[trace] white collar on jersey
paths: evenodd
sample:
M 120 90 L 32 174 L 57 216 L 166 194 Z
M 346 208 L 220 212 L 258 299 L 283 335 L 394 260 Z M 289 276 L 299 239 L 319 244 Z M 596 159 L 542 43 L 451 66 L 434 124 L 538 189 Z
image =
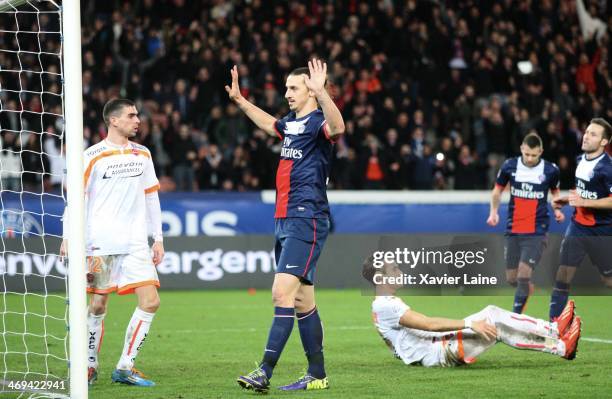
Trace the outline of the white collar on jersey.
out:
M 586 158 L 586 154 L 583 154 L 580 161 L 577 166 L 575 174 L 576 177 L 585 181 L 590 181 L 594 174 L 594 168 L 605 155 L 605 152 L 599 156 L 590 160 Z
M 522 161 L 522 157 L 519 156 L 518 159 L 515 178 L 516 182 L 524 183 L 539 184 L 543 183 L 545 180 L 544 169 L 545 163 L 543 159 L 540 159 L 539 163 L 533 167 L 529 167 L 525 165 Z
M 583 154 L 582 159 L 583 160 L 587 162 L 595 162 L 603 158 L 604 154 L 605 156 L 606 154 L 605 150 L 603 153 L 598 156 L 594 158 L 590 159 L 587 158 L 587 154 Z
M 132 148 L 132 144 L 129 140 L 128 143 L 125 145 L 121 145 L 110 142 L 106 137 L 104 140 L 104 142 L 105 144 L 110 147 L 117 149 L 127 149 Z
M 533 166 L 526 166 L 522 160 L 522 156 L 518 156 L 518 162 L 524 167 L 528 169 L 532 169 L 537 168 L 542 164 L 542 167 L 544 163 L 544 159 L 540 158 L 538 164 L 537 164 Z

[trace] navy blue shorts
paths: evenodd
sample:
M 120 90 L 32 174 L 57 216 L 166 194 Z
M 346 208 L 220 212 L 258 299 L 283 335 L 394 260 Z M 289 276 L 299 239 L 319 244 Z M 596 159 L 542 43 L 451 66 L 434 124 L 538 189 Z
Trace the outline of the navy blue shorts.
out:
M 572 220 L 567 228 L 561 245 L 560 258 L 560 264 L 566 266 L 579 267 L 586 255 L 588 255 L 591 261 L 599 270 L 602 276 L 608 277 L 612 277 L 612 226 L 583 226 L 576 223 Z
M 527 264 L 533 269 L 538 264 L 547 245 L 547 235 L 507 235 L 506 237 L 504 250 L 507 269 L 517 269 L 520 262 Z
M 317 262 L 322 250 L 329 231 L 329 219 L 325 218 L 277 218 L 275 221 L 275 258 L 277 267 L 276 273 L 287 273 L 299 277 L 303 284 L 313 285 Z

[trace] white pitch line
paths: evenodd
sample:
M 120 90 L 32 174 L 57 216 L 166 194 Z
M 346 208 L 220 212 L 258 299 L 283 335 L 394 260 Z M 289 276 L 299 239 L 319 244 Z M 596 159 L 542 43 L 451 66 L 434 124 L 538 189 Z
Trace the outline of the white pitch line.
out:
M 167 330 L 157 331 L 160 333 L 168 333 L 189 334 L 200 333 L 198 334 L 236 333 L 243 333 L 248 332 L 252 333 L 260 330 L 256 328 L 222 328 L 220 329 L 189 330 Z M 375 328 L 372 326 L 339 326 L 337 327 L 324 327 L 324 329 L 329 330 L 369 330 Z M 608 339 L 585 337 L 579 338 L 583 341 L 591 342 L 595 343 L 612 344 L 612 340 Z
M 585 337 L 581 337 L 581 340 L 591 342 L 599 343 L 612 344 L 612 340 L 596 338 Z

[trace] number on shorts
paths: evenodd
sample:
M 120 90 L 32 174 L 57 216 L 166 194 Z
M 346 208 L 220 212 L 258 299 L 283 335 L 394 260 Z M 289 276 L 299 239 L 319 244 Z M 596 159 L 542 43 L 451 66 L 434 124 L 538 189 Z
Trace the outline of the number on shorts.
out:
M 90 256 L 88 257 L 87 258 L 87 262 L 89 270 L 92 273 L 100 273 L 102 270 L 102 258 L 98 256 Z

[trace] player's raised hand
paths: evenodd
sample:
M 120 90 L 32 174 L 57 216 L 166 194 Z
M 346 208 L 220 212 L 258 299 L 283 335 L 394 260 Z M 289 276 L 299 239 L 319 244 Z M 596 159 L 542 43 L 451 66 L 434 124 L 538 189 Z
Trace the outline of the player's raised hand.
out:
M 565 219 L 565 216 L 563 212 L 559 209 L 554 209 L 554 213 L 555 219 L 557 223 L 563 223 Z
M 310 77 L 305 76 L 305 83 L 308 89 L 316 93 L 321 92 L 324 88 L 326 80 L 327 71 L 327 67 L 326 63 L 318 59 L 315 58 L 308 62 Z
M 165 253 L 164 250 L 163 243 L 159 241 L 156 241 L 152 246 L 153 258 L 153 262 L 156 267 L 163 259 Z
M 497 213 L 493 213 L 491 214 L 490 214 L 486 222 L 488 225 L 493 227 L 496 226 L 499 222 L 499 214 Z
M 231 70 L 230 69 L 232 79 L 231 86 L 225 85 L 225 89 L 229 96 L 230 100 L 235 102 L 239 100 L 242 96 L 240 91 L 238 77 L 238 70 L 235 64 Z
M 487 340 L 495 340 L 497 336 L 497 331 L 495 326 L 486 322 L 485 320 L 474 320 L 472 322 L 471 329 L 479 335 Z

